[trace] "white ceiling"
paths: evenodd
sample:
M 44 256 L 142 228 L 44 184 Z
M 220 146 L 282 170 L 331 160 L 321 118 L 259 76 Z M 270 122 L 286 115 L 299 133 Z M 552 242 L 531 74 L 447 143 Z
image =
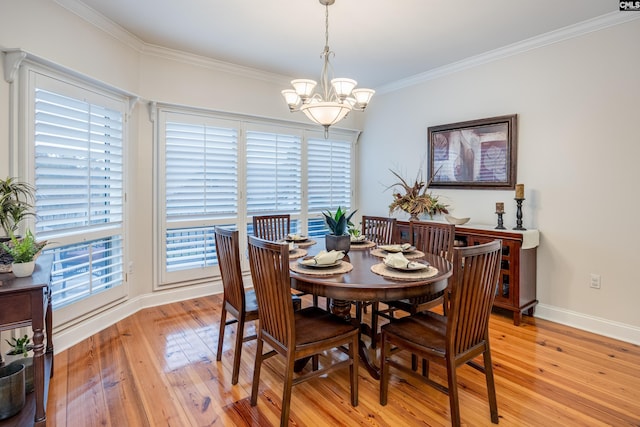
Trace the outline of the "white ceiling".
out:
M 335 77 L 349 77 L 358 80 L 360 87 L 376 87 L 398 81 L 478 55 L 595 18 L 618 11 L 618 1 L 608 0 L 336 0 L 335 4 L 329 7 L 329 45 L 336 55 L 332 60 Z M 324 29 L 325 7 L 315 0 L 55 0 L 67 8 L 70 3 L 85 5 L 124 29 L 146 44 L 168 48 L 290 77 L 318 79 L 322 64 L 320 56 L 324 46 Z

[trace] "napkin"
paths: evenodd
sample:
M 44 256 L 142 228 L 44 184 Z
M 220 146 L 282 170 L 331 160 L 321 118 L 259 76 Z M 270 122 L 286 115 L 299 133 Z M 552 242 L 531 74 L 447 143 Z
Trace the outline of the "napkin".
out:
M 335 263 L 340 260 L 344 257 L 343 251 L 331 250 L 329 253 L 325 250 L 321 250 L 315 257 L 307 259 L 301 260 L 300 263 L 304 265 L 330 265 Z
M 366 236 L 364 235 L 354 236 L 352 235 L 350 239 L 352 243 L 353 242 L 360 242 L 366 240 Z
M 408 250 L 411 246 L 408 242 L 403 244 L 387 245 L 382 245 L 378 247 L 382 249 L 391 252 L 400 252 Z
M 298 234 L 287 234 L 287 239 L 290 240 L 294 240 L 294 241 L 303 239 L 304 237 L 302 235 Z
M 388 254 L 384 259 L 384 262 L 387 266 L 395 268 L 399 268 L 413 270 L 418 270 L 423 269 L 428 267 L 427 265 L 417 262 L 408 260 L 401 252 Z

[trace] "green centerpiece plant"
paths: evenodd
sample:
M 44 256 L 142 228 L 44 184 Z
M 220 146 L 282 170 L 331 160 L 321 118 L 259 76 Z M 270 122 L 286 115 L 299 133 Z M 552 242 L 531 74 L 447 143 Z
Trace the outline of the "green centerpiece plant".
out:
M 333 213 L 330 211 L 323 212 L 326 224 L 330 231 L 330 234 L 327 234 L 325 238 L 325 244 L 326 250 L 341 250 L 346 254 L 350 248 L 350 235 L 348 231 L 349 227 L 354 225 L 350 220 L 357 211 L 355 210 L 349 214 L 347 211 L 338 206 L 337 210 Z

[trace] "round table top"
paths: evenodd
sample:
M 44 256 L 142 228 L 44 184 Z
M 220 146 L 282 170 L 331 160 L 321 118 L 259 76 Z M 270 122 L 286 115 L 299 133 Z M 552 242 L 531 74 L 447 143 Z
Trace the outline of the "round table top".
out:
M 416 280 L 396 280 L 378 275 L 371 270 L 372 266 L 381 262 L 382 258 L 372 255 L 370 249 L 356 250 L 351 249 L 343 259 L 353 265 L 353 269 L 347 273 L 324 276 L 301 274 L 290 270 L 292 287 L 301 291 L 335 299 L 355 301 L 390 301 L 418 297 L 431 293 L 438 292 L 446 288 L 448 279 L 452 274 L 452 264 L 443 258 L 432 254 L 427 254 L 422 258 L 439 271 L 436 275 L 428 278 Z M 314 255 L 324 248 L 323 239 L 318 239 L 318 244 L 308 248 L 309 255 Z

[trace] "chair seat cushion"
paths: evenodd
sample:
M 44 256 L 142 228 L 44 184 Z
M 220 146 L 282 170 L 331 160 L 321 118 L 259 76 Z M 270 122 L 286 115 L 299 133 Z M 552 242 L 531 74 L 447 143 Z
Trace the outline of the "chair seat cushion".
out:
M 383 332 L 397 336 L 404 341 L 416 344 L 429 349 L 436 353 L 444 355 L 445 351 L 445 345 L 447 318 L 439 314 L 431 312 L 422 312 L 411 316 L 404 317 L 392 322 L 386 324 L 381 328 Z
M 359 328 L 348 322 L 328 312 L 317 307 L 307 307 L 295 313 L 296 341 L 296 346 L 320 341 L 355 331 Z

